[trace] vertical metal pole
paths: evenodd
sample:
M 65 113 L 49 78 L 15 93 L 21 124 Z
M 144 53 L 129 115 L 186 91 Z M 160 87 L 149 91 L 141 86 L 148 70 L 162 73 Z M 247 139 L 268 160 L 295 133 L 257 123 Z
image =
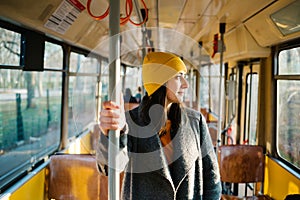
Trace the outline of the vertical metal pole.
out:
M 69 108 L 69 76 L 70 56 L 71 48 L 68 46 L 63 46 L 64 55 L 63 60 L 63 69 L 67 71 L 65 72 L 63 72 L 63 80 L 62 82 L 63 86 L 62 93 L 62 97 L 61 116 L 62 119 L 61 124 L 61 136 L 60 149 L 63 149 L 67 147 L 69 142 L 68 141 L 68 126 L 69 112 L 70 112 L 72 108 Z
M 97 70 L 98 70 L 97 73 L 98 73 L 97 80 L 97 86 L 96 103 L 97 107 L 96 108 L 96 119 L 97 123 L 99 121 L 99 117 L 98 113 L 100 113 L 101 108 L 102 92 L 102 84 L 101 80 L 102 64 L 102 59 L 101 57 Z
M 22 116 L 21 103 L 21 95 L 20 93 L 16 93 L 16 102 L 17 118 L 17 141 L 21 141 L 25 139 L 24 136 L 23 120 Z
M 119 36 L 120 28 L 120 0 L 110 0 L 109 31 L 110 29 L 109 40 L 109 89 L 111 100 L 116 102 L 120 106 L 120 100 L 121 88 L 119 84 L 120 80 L 120 34 Z M 118 169 L 118 165 L 117 154 L 119 151 L 119 143 L 120 131 L 114 131 L 110 130 L 109 133 L 108 159 L 108 200 L 119 200 L 120 184 L 120 177 Z
M 147 30 L 145 24 L 144 24 L 140 27 L 142 27 L 142 48 L 143 46 L 142 51 L 142 58 L 144 58 L 147 52 L 146 51 L 146 45 L 147 43 L 146 38 L 146 34 Z M 142 14 L 138 3 L 137 0 L 133 0 L 133 3 L 135 11 L 136 12 L 138 17 L 141 22 L 144 20 Z
M 193 88 L 193 68 L 191 68 L 189 72 L 189 82 L 190 88 Z M 193 108 L 193 91 L 194 90 L 190 89 L 189 100 L 189 107 L 192 108 Z
M 248 144 L 251 145 L 250 140 L 250 132 L 251 126 L 250 128 L 251 118 L 250 120 L 251 116 L 251 112 L 252 98 L 252 87 L 253 79 L 252 81 L 253 75 L 253 65 L 251 62 L 250 67 L 250 83 L 249 85 L 246 79 L 247 87 L 250 88 L 246 90 L 249 91 L 249 95 L 246 96 L 249 96 L 249 99 L 247 100 L 246 101 L 249 106 L 248 111 L 247 127 L 247 131 L 244 132 L 248 134 L 244 134 L 244 139 L 243 143 L 248 140 Z M 247 111 L 247 108 L 246 109 Z
M 159 0 L 156 0 L 155 2 L 156 18 L 156 25 L 157 29 L 156 40 L 156 48 L 159 49 L 160 49 L 160 36 L 159 21 Z
M 211 64 L 213 63 L 209 62 L 208 67 L 208 87 L 209 99 L 209 103 L 208 101 L 209 105 L 209 109 L 211 109 L 212 105 L 212 94 L 211 89 L 212 87 L 211 84 L 212 86 L 211 81 L 212 77 L 211 77 L 212 75 L 211 70 L 212 72 L 211 67 L 212 67 Z
M 124 76 L 122 78 L 122 91 L 124 92 L 125 91 L 126 79 L 126 75 L 127 67 L 124 65 L 121 66 L 123 71 Z
M 198 74 L 197 89 L 197 110 L 200 111 L 201 111 L 201 94 L 200 96 L 201 88 L 201 62 L 202 50 L 201 52 L 202 48 L 202 42 L 199 42 L 199 46 L 198 44 L 199 50 L 199 59 Z
M 223 75 L 223 62 L 224 44 L 224 39 L 225 27 L 225 23 L 220 23 L 221 42 L 220 49 L 220 72 L 219 89 L 219 109 L 218 130 L 218 135 L 217 146 L 217 150 L 221 143 L 221 136 L 222 126 L 221 122 L 222 118 L 222 110 L 223 100 L 222 85 L 223 81 L 222 77 Z

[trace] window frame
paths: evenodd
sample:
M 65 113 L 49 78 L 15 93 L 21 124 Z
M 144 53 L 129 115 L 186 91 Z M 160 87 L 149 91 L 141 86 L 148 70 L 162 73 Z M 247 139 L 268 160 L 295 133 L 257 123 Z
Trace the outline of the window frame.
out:
M 60 125 L 58 129 L 59 132 L 57 133 L 60 137 L 60 138 L 48 147 L 47 146 L 47 151 L 39 151 L 36 153 L 31 155 L 31 159 L 25 161 L 25 162 L 21 163 L 20 167 L 11 169 L 12 173 L 8 174 L 3 181 L 3 183 L 0 187 L 1 192 L 6 190 L 12 186 L 18 181 L 19 181 L 28 175 L 30 175 L 30 172 L 42 166 L 47 162 L 47 158 L 54 153 L 59 150 L 61 141 L 61 125 L 62 121 L 60 117 Z M 0 69 L 7 70 L 11 70 L 23 72 L 35 73 L 41 71 L 38 69 L 32 69 L 28 71 L 22 66 L 20 61 L 19 65 L 14 66 L 6 65 L 0 65 Z M 4 22 L 0 20 L 0 27 L 19 34 L 22 36 L 26 31 L 26 29 L 23 29 Z M 50 38 L 46 38 L 42 41 L 45 43 L 48 42 L 57 45 L 61 46 L 62 55 L 64 53 L 63 47 L 62 43 L 56 41 Z M 63 61 L 61 69 L 50 69 L 44 68 L 42 73 L 49 72 L 64 73 L 63 66 Z M 61 98 L 60 102 L 61 106 L 64 97 L 62 92 L 63 88 L 61 90 Z M 22 56 L 24 52 L 20 50 L 20 56 Z M 59 107 L 60 112 L 63 112 L 61 107 Z M 63 82 L 63 76 L 61 76 L 61 82 Z
M 102 65 L 104 58 L 92 52 L 89 52 L 83 49 L 82 49 L 72 46 L 69 52 L 68 53 L 69 67 L 67 70 L 67 78 L 69 79 L 72 77 L 76 78 L 79 77 L 95 77 L 98 79 L 95 83 L 95 88 L 97 88 L 98 89 L 102 74 Z M 81 72 L 70 71 L 71 54 L 74 53 L 83 56 L 87 58 L 91 58 L 96 59 L 98 63 L 96 71 L 91 73 Z M 89 124 L 85 125 L 82 130 L 81 130 L 74 135 L 70 135 L 69 133 L 70 131 L 68 126 L 68 130 L 67 137 L 69 141 L 73 141 L 74 140 L 89 129 L 89 128 L 91 124 L 90 122 Z M 70 80 L 68 80 L 69 85 L 68 86 L 67 94 L 68 98 L 67 106 L 69 109 L 70 98 L 69 94 L 70 84 Z M 98 94 L 94 93 L 96 94 L 96 107 L 95 105 L 96 110 L 99 110 L 100 105 L 98 105 L 99 101 Z M 66 119 L 68 122 L 67 124 L 69 125 L 69 119 Z M 97 117 L 98 117 L 96 114 L 95 119 L 95 121 Z
M 253 97 L 253 92 L 256 89 L 257 93 L 258 91 L 259 83 L 257 84 L 257 88 L 253 88 L 252 89 L 253 83 L 253 82 L 251 84 L 251 78 L 253 80 L 254 76 L 257 76 L 257 80 L 259 81 L 259 73 L 250 69 L 251 71 L 246 74 L 246 78 L 245 83 L 246 81 L 245 92 L 245 100 L 244 104 L 245 108 L 244 125 L 244 131 L 243 138 L 243 142 L 246 142 L 246 144 L 253 145 L 255 145 L 257 141 L 257 132 L 258 132 L 257 128 L 257 124 L 255 124 L 255 143 L 251 143 L 250 139 L 251 133 L 249 132 L 251 128 L 252 123 L 251 122 L 251 117 L 255 117 L 257 122 L 258 114 L 258 107 L 256 108 L 256 112 L 254 116 L 253 114 L 252 109 L 253 104 L 252 100 L 254 100 Z M 256 100 L 256 104 L 258 105 L 258 97 Z M 253 64 L 251 62 L 250 67 L 251 69 Z M 250 80 L 249 84 L 248 82 L 248 77 Z
M 65 141 L 67 138 L 63 136 L 65 130 L 64 123 L 66 123 L 64 118 L 68 110 L 63 107 L 68 99 L 68 92 L 64 90 L 66 90 L 68 83 L 68 78 L 70 74 L 68 70 L 70 54 L 71 50 L 73 52 L 80 53 L 86 55 L 92 55 L 90 56 L 98 59 L 96 60 L 100 63 L 99 72 L 91 74 L 93 76 L 98 78 L 97 82 L 95 84 L 99 83 L 101 76 L 101 66 L 102 62 L 108 59 L 94 53 L 90 53 L 90 52 L 84 49 L 76 47 L 50 37 L 51 36 L 46 36 L 42 38 L 44 43 L 48 42 L 57 45 L 61 46 L 62 50 L 62 67 L 58 69 L 54 68 L 43 68 L 42 73 L 46 71 L 58 73 L 62 73 L 61 78 L 61 89 L 61 107 L 59 108 L 61 113 L 60 118 L 59 136 L 60 136 L 59 140 L 55 141 L 55 148 L 53 145 L 53 148 L 42 155 L 40 151 L 37 153 L 32 155 L 32 157 L 36 157 L 33 163 L 28 160 L 30 163 L 9 177 L 9 181 L 5 181 L 0 187 L 0 191 L 3 192 L 14 186 L 16 182 L 27 180 L 33 170 L 38 169 L 39 170 L 47 165 L 48 157 L 57 152 L 64 149 L 70 141 Z M 21 36 L 27 32 L 35 32 L 34 30 L 23 28 L 16 24 L 4 21 L 0 19 L 0 27 L 16 33 L 20 34 Z M 18 65 L 0 65 L 0 69 L 9 70 L 26 71 L 19 61 Z M 41 70 L 32 69 L 31 72 L 37 72 Z M 23 52 L 20 49 L 20 55 L 21 57 Z M 76 76 L 80 76 L 80 74 L 76 74 Z
M 278 140 L 277 124 L 278 118 L 277 120 L 278 112 L 277 107 L 278 101 L 277 97 L 278 97 L 278 81 L 283 80 L 292 80 L 290 81 L 296 80 L 300 80 L 300 75 L 279 75 L 279 55 L 281 51 L 287 50 L 295 48 L 300 47 L 300 39 L 296 39 L 285 43 L 283 43 L 277 46 L 272 47 L 273 63 L 273 68 L 274 90 L 274 96 L 276 96 L 274 100 L 275 109 L 274 107 L 275 114 L 273 119 L 274 123 L 274 132 L 272 136 L 273 137 L 274 137 L 273 143 L 274 151 L 272 151 L 274 156 L 283 167 L 296 176 L 299 177 L 300 169 L 300 167 L 298 168 L 294 165 L 282 157 L 279 153 Z

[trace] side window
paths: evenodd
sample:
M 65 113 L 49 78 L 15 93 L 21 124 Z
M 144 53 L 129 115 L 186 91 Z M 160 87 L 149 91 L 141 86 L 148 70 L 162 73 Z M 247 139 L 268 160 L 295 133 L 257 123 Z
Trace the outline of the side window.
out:
M 208 108 L 210 107 L 209 98 L 209 88 L 210 90 L 209 78 L 210 72 L 209 74 L 210 66 L 202 66 L 200 69 L 200 88 L 201 86 L 200 95 L 200 107 L 203 108 Z
M 68 137 L 70 138 L 78 135 L 88 128 L 89 123 L 95 121 L 96 117 L 96 100 L 97 80 L 99 73 L 100 69 L 100 65 L 98 59 L 91 57 L 87 57 L 81 54 L 75 52 L 71 52 L 70 61 L 69 86 L 69 120 Z
M 13 32 L 0 30 L 1 37 L 6 35 L 6 38 L 1 38 L 0 43 L 5 46 L 3 50 L 1 45 L 0 57 L 5 59 L 1 61 L 0 70 L 0 165 L 0 190 L 21 174 L 32 168 L 35 164 L 58 148 L 60 139 L 61 113 L 62 87 L 62 71 L 53 71 L 45 69 L 43 72 L 27 71 L 22 71 L 18 60 L 20 56 L 18 40 L 11 45 L 12 38 L 20 38 Z M 51 66 L 62 69 L 62 48 L 57 45 L 48 43 L 45 48 L 45 53 L 44 60 L 46 64 L 51 62 Z M 49 52 L 56 52 L 56 54 L 61 55 L 58 59 L 54 59 Z M 16 65 L 18 69 L 11 68 L 12 65 Z M 4 66 L 9 65 L 9 67 Z
M 257 118 L 258 100 L 258 82 L 259 78 L 257 73 L 249 73 L 246 77 L 247 84 L 246 93 L 245 92 L 246 98 L 246 103 L 245 110 L 246 108 L 245 117 L 245 129 L 244 142 L 245 142 L 251 145 L 255 145 L 256 143 L 257 122 Z
M 135 96 L 138 91 L 137 90 L 137 86 L 141 86 L 140 80 L 139 82 L 139 77 L 141 77 L 141 69 L 137 67 L 126 67 L 125 75 L 124 73 L 125 72 L 121 73 L 121 79 L 123 87 L 123 94 L 125 95 L 127 89 L 129 88 L 132 93 L 132 96 Z M 125 79 L 124 77 L 125 76 Z
M 213 65 L 209 65 L 204 67 L 201 67 L 200 71 L 201 77 L 201 94 L 200 92 L 201 98 L 201 107 L 209 108 L 212 112 L 217 113 L 218 113 L 219 109 L 219 92 L 220 72 L 220 67 L 217 63 Z M 222 80 L 223 81 L 224 79 L 224 71 L 223 69 Z M 224 85 L 222 83 L 222 90 L 225 91 Z M 225 95 L 223 91 L 223 99 Z M 224 112 L 224 109 L 221 111 Z
M 0 65 L 13 66 L 19 66 L 20 64 L 21 44 L 21 34 L 5 29 L 0 27 Z M 0 81 L 4 82 L 3 81 L 3 77 L 2 80 L 0 77 Z
M 300 149 L 299 145 L 300 135 L 300 123 L 299 119 L 300 107 L 300 82 L 299 78 L 300 70 L 299 66 L 300 64 L 300 46 L 295 48 L 283 50 L 279 52 L 278 61 L 278 74 L 275 76 L 277 85 L 277 106 L 276 104 L 277 113 L 276 117 L 277 123 L 276 127 L 277 139 L 276 137 L 277 145 L 277 151 L 279 156 L 299 169 L 300 169 L 300 155 L 299 153 Z

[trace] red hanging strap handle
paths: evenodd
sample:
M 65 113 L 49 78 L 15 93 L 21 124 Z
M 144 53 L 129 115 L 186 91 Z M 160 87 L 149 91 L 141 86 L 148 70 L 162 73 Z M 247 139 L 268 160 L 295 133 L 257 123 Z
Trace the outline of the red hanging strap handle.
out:
M 130 19 L 130 17 L 132 13 L 133 7 L 132 0 L 126 0 L 126 4 L 125 8 L 126 12 L 126 16 L 124 18 L 120 18 L 120 25 L 123 25 L 127 23 Z
M 97 16 L 93 14 L 92 13 L 90 9 L 92 0 L 88 0 L 87 3 L 87 10 L 90 15 L 95 19 L 97 20 L 101 20 L 108 16 L 109 12 L 109 5 L 106 11 L 101 15 Z
M 142 3 L 144 7 L 145 11 L 145 17 L 142 22 L 138 23 L 133 22 L 130 18 L 129 20 L 130 22 L 136 26 L 140 26 L 146 22 L 148 18 L 148 10 L 146 5 L 144 1 L 145 0 L 141 0 Z
M 125 24 L 129 21 L 133 24 L 137 26 L 139 26 L 143 24 L 147 21 L 148 17 L 148 10 L 146 5 L 144 1 L 145 0 L 141 0 L 142 3 L 145 9 L 145 17 L 142 22 L 138 23 L 133 22 L 130 18 L 131 14 L 132 14 L 133 6 L 132 0 L 126 0 L 126 8 L 125 6 L 126 15 L 125 17 L 121 17 L 120 20 L 120 25 L 124 25 Z M 92 13 L 90 7 L 91 9 L 91 4 L 92 0 L 87 0 L 87 10 L 90 16 L 97 20 L 101 20 L 108 16 L 110 7 L 108 6 L 107 10 L 101 15 L 97 16 Z

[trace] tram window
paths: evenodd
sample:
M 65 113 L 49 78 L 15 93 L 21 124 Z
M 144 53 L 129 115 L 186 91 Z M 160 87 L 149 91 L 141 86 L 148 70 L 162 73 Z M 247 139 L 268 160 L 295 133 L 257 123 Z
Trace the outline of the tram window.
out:
M 8 30 L 0 27 L 0 65 L 16 66 L 20 66 L 21 44 L 21 34 L 11 31 Z
M 1 75 L 4 81 L 0 85 L 0 113 L 0 189 L 21 173 L 29 169 L 42 158 L 53 152 L 58 148 L 60 138 L 61 108 L 61 102 L 62 92 L 61 83 L 62 77 L 61 73 L 46 71 L 42 73 L 38 72 L 23 72 L 20 70 L 0 69 Z
M 188 82 L 189 86 L 185 91 L 184 96 L 184 100 L 187 104 L 188 106 L 192 107 L 196 106 L 192 103 L 196 101 L 196 92 L 195 94 L 196 88 L 196 77 L 194 69 L 191 73 L 190 69 L 185 76 L 185 78 Z
M 200 88 L 201 86 L 200 95 L 200 107 L 203 108 L 209 108 L 209 66 L 205 66 L 200 68 Z
M 44 68 L 47 69 L 57 69 L 61 70 L 63 67 L 62 63 L 63 59 L 63 54 L 62 47 L 59 45 L 54 44 L 49 42 L 46 42 L 45 45 L 44 65 Z
M 210 109 L 210 110 L 216 113 L 219 111 L 219 91 L 220 71 L 220 66 L 217 64 L 211 65 L 203 67 L 200 69 L 201 77 L 201 83 L 200 88 L 201 86 L 201 94 L 200 92 L 201 97 L 200 102 L 201 100 L 201 107 L 211 108 Z M 225 91 L 224 84 L 222 84 L 222 90 Z M 224 73 L 222 76 L 222 82 L 224 79 Z M 224 97 L 225 93 L 224 91 L 223 94 L 223 99 Z M 221 111 L 224 112 L 224 111 L 225 110 Z
M 70 59 L 70 68 L 77 73 L 73 74 L 70 74 L 69 81 L 69 130 L 68 137 L 70 138 L 74 136 L 77 136 L 85 130 L 91 123 L 95 122 L 96 112 L 96 92 L 97 78 L 100 66 L 98 60 L 95 58 L 90 57 L 86 57 L 81 54 L 76 53 L 72 51 Z
M 299 75 L 300 73 L 300 66 L 299 68 L 300 60 L 300 47 L 299 47 L 291 49 L 282 51 L 281 51 L 279 55 L 279 64 L 278 75 Z
M 96 58 L 88 57 L 85 56 L 81 54 L 73 52 L 71 52 L 70 61 L 70 72 L 81 73 L 98 73 L 99 71 L 99 63 Z
M 257 118 L 258 98 L 258 74 L 254 73 L 249 73 L 246 78 L 247 80 L 246 99 L 245 128 L 245 130 L 244 141 L 251 145 L 255 145 L 256 143 L 256 132 Z
M 284 50 L 279 53 L 278 61 L 278 76 L 274 77 L 277 79 L 277 148 L 279 156 L 292 164 L 300 170 L 300 156 L 299 152 L 300 150 L 299 146 L 300 136 L 300 123 L 299 119 L 300 107 L 300 81 L 295 79 L 296 76 L 289 76 L 292 75 L 300 74 L 299 63 L 300 65 L 300 47 L 296 48 Z
M 130 88 L 132 92 L 132 94 L 134 97 L 137 92 L 137 86 L 141 85 L 141 83 L 139 83 L 139 79 L 142 75 L 141 74 L 141 69 L 140 71 L 138 67 L 126 67 L 126 74 L 125 83 L 122 83 L 123 86 L 124 84 L 124 90 L 125 92 L 125 88 Z M 124 77 L 124 74 L 120 74 L 123 75 Z

